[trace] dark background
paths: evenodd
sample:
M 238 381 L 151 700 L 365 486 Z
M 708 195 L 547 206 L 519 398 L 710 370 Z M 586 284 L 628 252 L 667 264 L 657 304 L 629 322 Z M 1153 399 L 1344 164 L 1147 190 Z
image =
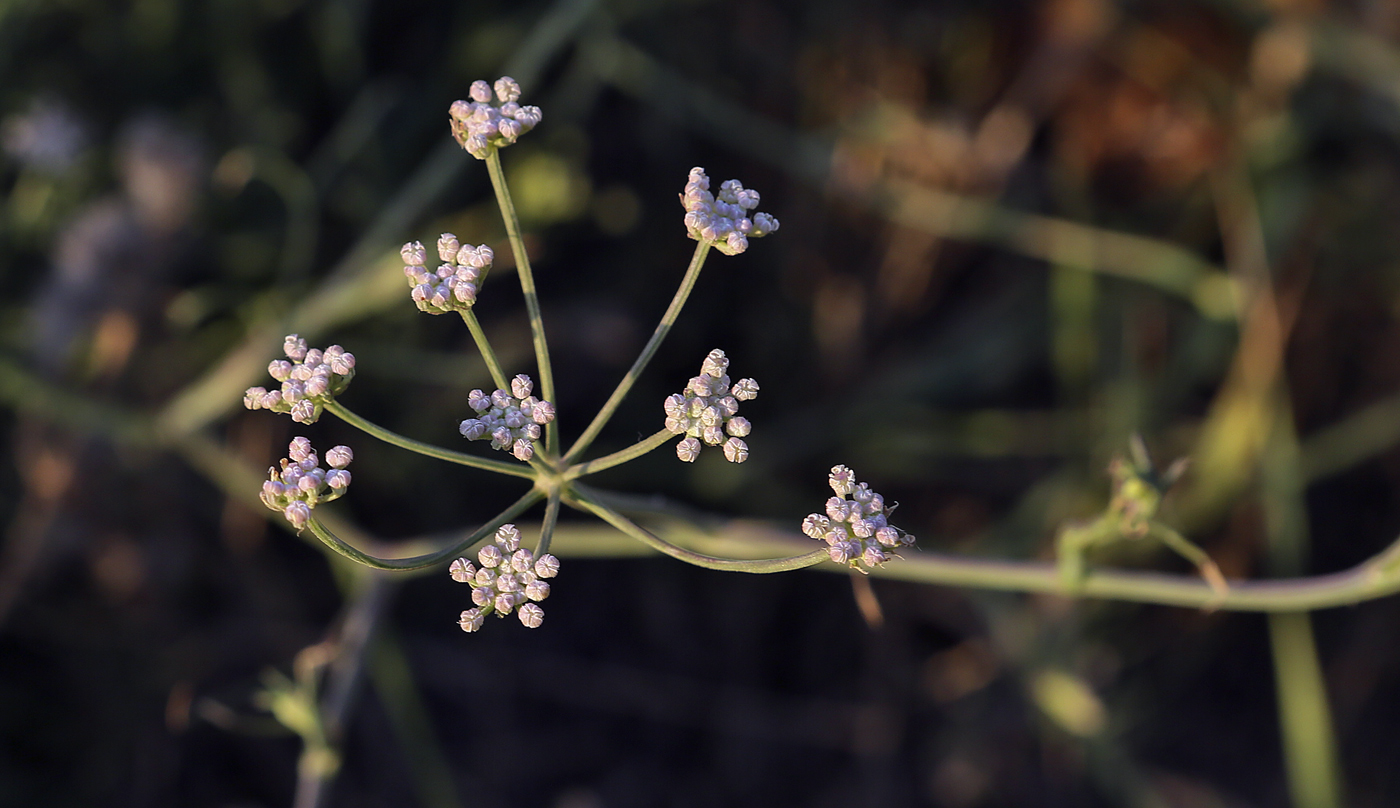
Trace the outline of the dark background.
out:
M 883 621 L 864 619 L 847 576 L 812 571 L 760 577 L 704 571 L 662 558 L 585 557 L 593 523 L 566 512 L 559 543 L 564 566 L 537 632 L 505 620 L 467 637 L 454 624 L 468 597 L 441 572 L 385 583 L 334 564 L 231 482 L 280 458 L 292 433 L 355 447 L 355 486 L 334 510 L 385 542 L 478 524 L 520 493 L 520 485 L 376 444 L 331 418 L 294 433 L 287 418 L 236 407 L 289 330 L 360 358 L 346 405 L 402 433 L 456 448 L 468 390 L 489 381 L 459 320 L 417 313 L 398 272 L 397 245 L 446 231 L 495 246 L 499 268 L 476 310 L 512 373 L 530 367 L 527 323 L 484 167 L 450 143 L 445 110 L 474 80 L 512 71 L 545 122 L 502 156 L 524 220 L 553 350 L 565 440 L 577 434 L 635 356 L 680 278 L 691 250 L 675 200 L 693 164 L 758 189 L 783 228 L 739 257 L 713 256 L 676 329 L 597 447 L 610 452 L 660 428 L 660 405 L 716 346 L 759 383 L 749 463 L 678 465 L 668 448 L 599 479 L 611 487 L 792 529 L 823 501 L 826 468 L 844 462 L 891 500 L 925 550 L 1047 559 L 1057 525 L 1105 507 L 1108 461 L 1138 431 L 1160 460 L 1191 454 L 1197 463 L 1165 513 L 1235 577 L 1339 571 L 1381 550 L 1400 528 L 1392 495 L 1400 470 L 1400 230 L 1400 12 L 1386 2 L 1152 2 L 522 2 L 513 4 L 288 0 L 13 0 L 0 8 L 0 525 L 0 806 L 292 805 L 302 742 L 271 718 L 263 690 L 309 646 L 345 650 L 357 619 L 379 628 L 348 662 L 358 685 L 329 711 L 344 719 L 342 773 L 320 798 L 329 806 L 1284 806 L 1288 802 L 1270 641 L 1263 616 L 965 591 L 874 579 Z M 1317 614 L 1313 621 L 1350 806 L 1400 803 L 1397 603 L 1383 600 Z M 1139 546 L 1103 561 L 1190 573 L 1177 558 Z

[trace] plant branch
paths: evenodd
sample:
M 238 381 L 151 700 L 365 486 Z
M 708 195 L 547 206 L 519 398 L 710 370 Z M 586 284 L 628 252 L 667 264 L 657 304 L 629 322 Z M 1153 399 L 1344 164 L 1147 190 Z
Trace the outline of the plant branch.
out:
M 307 524 L 315 536 L 331 549 L 355 562 L 377 569 L 398 571 L 415 570 L 435 565 L 460 555 L 505 523 L 517 517 L 544 496 L 536 489 L 531 489 L 504 511 L 463 539 L 446 548 L 432 553 L 408 558 L 392 559 L 379 558 L 364 552 L 345 542 L 333 534 L 313 516 Z
M 502 171 L 498 149 L 491 149 L 486 160 L 488 171 L 504 221 L 511 246 L 514 255 L 530 321 L 532 338 L 536 356 L 542 398 L 555 403 L 554 382 L 546 338 L 537 294 L 527 252 L 521 234 L 520 224 Z M 559 448 L 558 422 L 546 426 L 546 450 L 549 455 L 557 457 Z
M 510 387 L 499 361 L 482 328 L 473 311 L 458 311 L 466 324 L 491 375 L 498 389 L 509 391 Z
M 590 512 L 627 534 L 658 551 L 677 559 L 700 567 L 726 571 L 756 573 L 771 573 L 799 569 L 819 564 L 829 558 L 827 551 L 823 549 L 792 557 L 754 560 L 744 559 L 726 559 L 695 553 L 663 540 L 615 511 L 591 499 L 574 486 L 569 492 L 570 504 Z
M 543 554 L 548 552 L 557 523 L 560 508 L 561 496 L 557 489 L 551 491 L 549 495 L 539 538 L 534 551 L 534 557 L 538 558 Z
M 697 244 L 690 263 L 678 289 L 650 339 L 632 366 L 597 415 L 570 449 L 564 459 L 565 464 L 572 463 L 585 451 L 612 416 L 670 331 L 694 286 L 699 275 L 711 246 L 709 242 L 702 241 Z
M 449 450 L 403 436 L 377 425 L 350 411 L 338 402 L 332 401 L 324 408 L 351 425 L 385 442 L 416 453 L 462 465 L 526 479 L 535 479 L 535 473 L 519 465 L 475 456 Z
M 648 453 L 664 444 L 670 439 L 678 436 L 663 428 L 656 433 L 631 446 L 617 452 L 583 463 L 575 465 L 567 469 L 564 475 L 564 480 L 571 480 L 623 464 Z

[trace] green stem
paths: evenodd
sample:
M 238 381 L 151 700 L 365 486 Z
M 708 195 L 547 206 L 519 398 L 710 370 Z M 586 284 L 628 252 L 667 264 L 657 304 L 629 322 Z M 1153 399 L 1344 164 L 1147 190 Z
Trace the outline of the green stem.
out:
M 325 409 L 349 424 L 385 442 L 416 453 L 466 466 L 532 480 L 536 478 L 536 474 L 520 465 L 478 457 L 445 449 L 405 437 L 375 424 L 352 412 L 336 401 L 330 401 Z
M 658 551 L 677 559 L 704 568 L 736 572 L 759 573 L 773 573 L 810 567 L 829 559 L 829 554 L 825 549 L 787 558 L 748 560 L 719 558 L 689 551 L 661 539 L 615 511 L 589 498 L 575 487 L 569 490 L 570 504 L 590 512 L 627 534 Z
M 534 557 L 538 558 L 549 550 L 550 545 L 557 523 L 561 499 L 560 492 L 556 489 L 549 494 L 544 519 L 542 524 L 540 536 L 534 551 Z
M 711 245 L 704 240 L 697 244 L 689 266 L 677 291 L 650 339 L 634 363 L 605 404 L 565 456 L 564 461 L 566 465 L 575 461 L 588 447 L 610 419 L 673 326 L 697 280 Z
M 543 496 L 537 489 L 531 489 L 508 508 L 465 538 L 442 550 L 424 555 L 397 559 L 380 558 L 361 551 L 337 537 L 312 516 L 307 525 L 315 536 L 331 549 L 355 562 L 377 569 L 397 571 L 415 570 L 435 565 L 459 556 L 502 525 L 520 515 Z
M 1289 786 L 1295 808 L 1339 808 L 1343 803 L 1337 755 L 1325 683 L 1319 663 L 1309 615 L 1305 613 L 1270 614 L 1268 622 L 1273 654 L 1280 720 Z
M 473 311 L 472 310 L 458 311 L 466 324 L 473 338 L 497 388 L 509 392 L 511 389 L 497 357 Z
M 502 171 L 498 149 L 491 149 L 486 160 L 488 171 L 504 221 L 511 246 L 514 255 L 531 325 L 532 338 L 536 356 L 542 398 L 556 404 L 553 375 L 539 303 L 527 252 L 523 243 L 519 221 Z M 559 446 L 557 422 L 546 426 L 546 448 L 549 455 L 558 456 Z
M 665 428 L 645 439 L 623 450 L 568 468 L 564 475 L 566 481 L 574 479 L 620 465 L 650 452 L 677 436 Z

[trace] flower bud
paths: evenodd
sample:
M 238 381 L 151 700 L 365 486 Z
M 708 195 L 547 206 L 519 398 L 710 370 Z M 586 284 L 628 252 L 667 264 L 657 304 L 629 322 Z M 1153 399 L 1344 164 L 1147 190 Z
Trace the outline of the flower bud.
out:
M 339 469 L 343 469 L 349 465 L 353 460 L 353 452 L 348 446 L 338 445 L 327 451 L 325 457 L 326 461 L 332 468 Z
M 308 425 L 314 423 L 318 420 L 320 413 L 320 408 L 308 399 L 302 399 L 294 404 L 291 409 L 291 416 L 294 421 Z
M 830 527 L 830 522 L 827 517 L 817 514 L 810 514 L 803 519 L 802 528 L 802 532 L 809 537 L 815 539 L 822 539 L 826 534 Z
M 725 426 L 728 433 L 737 438 L 745 437 L 751 433 L 751 425 L 748 420 L 740 416 L 736 416 L 728 420 Z
M 307 356 L 307 342 L 296 334 L 292 334 L 285 337 L 283 346 L 285 355 L 290 359 L 296 361 L 301 361 Z
M 522 624 L 529 628 L 538 628 L 542 623 L 544 616 L 544 612 L 540 607 L 533 603 L 526 603 L 520 607 L 518 616 Z
M 486 544 L 478 551 L 478 560 L 484 567 L 491 568 L 497 567 L 502 562 L 502 553 L 499 547 L 494 544 Z
M 250 410 L 256 410 L 262 408 L 262 400 L 267 394 L 267 390 L 262 387 L 249 387 L 245 393 L 243 402 L 245 407 Z
M 512 450 L 512 454 L 518 459 L 523 462 L 527 462 L 533 457 L 534 451 L 531 442 L 522 438 L 514 442 Z
M 503 524 L 496 532 L 494 541 L 501 546 L 508 552 L 515 553 L 520 546 L 521 534 L 517 527 L 513 524 Z
M 701 443 L 694 437 L 688 437 L 680 441 L 676 446 L 677 457 L 684 462 L 693 462 L 697 459 L 701 449 Z
M 520 374 L 511 379 L 511 391 L 514 396 L 519 399 L 524 399 L 530 396 L 533 387 L 533 383 L 530 377 L 524 374 Z
M 501 593 L 496 596 L 493 604 L 496 611 L 502 615 L 511 613 L 516 603 L 516 596 L 512 593 Z
M 550 584 L 542 580 L 536 579 L 527 584 L 524 591 L 527 598 L 532 601 L 541 601 L 547 598 L 550 592 Z
M 551 554 L 546 553 L 542 555 L 536 560 L 534 568 L 536 574 L 541 578 L 551 578 L 557 575 L 560 567 L 560 563 L 558 559 Z
M 460 244 L 456 236 L 451 233 L 443 233 L 439 238 L 437 245 L 437 249 L 440 260 L 447 263 L 453 263 L 460 248 Z
M 465 558 L 458 558 L 449 565 L 449 573 L 452 579 L 459 583 L 470 583 L 476 571 L 474 565 Z
M 726 459 L 732 463 L 743 463 L 748 459 L 749 453 L 746 443 L 742 440 L 736 437 L 732 437 L 724 442 L 723 449 Z
M 472 83 L 469 92 L 471 98 L 478 103 L 487 103 L 491 100 L 492 94 L 491 88 L 489 84 L 482 80 L 477 80 Z
M 521 89 L 518 83 L 512 78 L 507 76 L 503 76 L 496 81 L 494 87 L 496 96 L 499 101 L 503 103 L 507 103 L 516 102 L 520 96 Z
M 329 487 L 338 492 L 342 492 L 347 488 L 351 481 L 351 473 L 342 469 L 334 469 L 326 472 L 325 481 Z
M 732 392 L 735 398 L 741 401 L 751 400 L 756 398 L 760 388 L 757 382 L 750 378 L 744 378 L 735 384 Z
M 478 631 L 481 627 L 484 619 L 484 615 L 477 607 L 463 611 L 460 616 L 459 624 L 463 631 L 470 632 Z
M 285 518 L 299 531 L 304 528 L 311 516 L 310 509 L 306 502 L 298 501 L 294 501 L 288 505 L 284 512 Z

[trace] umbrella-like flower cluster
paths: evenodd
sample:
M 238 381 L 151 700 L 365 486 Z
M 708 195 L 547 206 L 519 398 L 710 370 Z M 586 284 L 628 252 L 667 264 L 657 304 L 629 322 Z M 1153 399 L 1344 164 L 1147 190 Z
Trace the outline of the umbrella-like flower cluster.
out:
M 319 467 L 319 457 L 306 437 L 296 437 L 290 442 L 288 457 L 280 460 L 280 467 L 269 467 L 269 480 L 263 483 L 260 499 L 272 510 L 282 512 L 287 520 L 300 531 L 311 517 L 311 510 L 319 504 L 337 499 L 345 493 L 351 481 L 351 473 L 345 469 L 353 459 L 353 453 L 347 446 L 339 445 L 326 452 L 325 460 L 331 468 L 327 470 Z
M 518 102 L 521 92 L 518 82 L 509 77 L 502 77 L 494 83 L 494 96 L 500 105 L 492 104 L 493 87 L 480 79 L 472 83 L 469 93 L 472 101 L 460 100 L 453 102 L 449 111 L 453 136 L 462 147 L 475 157 L 485 160 L 492 150 L 512 144 L 523 134 L 534 128 L 542 120 L 542 111 L 536 106 L 522 106 Z
M 406 243 L 400 252 L 405 263 L 404 272 L 412 291 L 410 296 L 420 310 L 430 314 L 441 314 L 453 311 L 467 311 L 474 305 L 480 287 L 492 265 L 494 253 L 488 245 L 461 244 L 454 234 L 443 233 L 437 243 L 437 252 L 442 263 L 434 273 L 426 268 L 427 253 L 421 242 Z
M 916 537 L 889 524 L 888 518 L 898 503 L 886 503 L 881 495 L 872 491 L 866 483 L 857 483 L 853 472 L 842 464 L 832 468 L 828 481 L 836 495 L 827 500 L 825 514 L 809 514 L 802 523 L 802 530 L 809 537 L 827 542 L 831 559 L 839 564 L 848 564 L 852 568 L 865 573 L 882 564 L 892 556 L 894 548 L 913 545 Z
M 488 396 L 480 388 L 469 392 L 468 404 L 479 416 L 461 422 L 459 432 L 470 440 L 491 440 L 492 448 L 502 451 L 509 450 L 520 461 L 529 461 L 534 455 L 533 443 L 540 438 L 542 427 L 553 421 L 555 416 L 554 404 L 531 395 L 533 383 L 529 375 L 519 374 L 511 380 L 511 391 L 497 390 Z
M 749 214 L 759 203 L 759 192 L 749 189 L 745 189 L 739 181 L 732 179 L 723 183 L 717 196 L 709 192 L 710 180 L 702 167 L 691 168 L 685 191 L 679 196 L 686 211 L 684 220 L 692 240 L 711 242 L 722 254 L 733 255 L 744 252 L 748 246 L 748 239 L 762 237 L 779 229 L 779 220 L 766 213 Z
M 282 385 L 280 389 L 268 390 L 262 387 L 251 387 L 245 392 L 244 406 L 251 410 L 266 409 L 281 413 L 290 413 L 293 421 L 310 425 L 318 420 L 326 404 L 346 389 L 355 373 L 355 357 L 338 345 L 332 345 L 324 350 L 307 347 L 307 341 L 292 333 L 284 338 L 285 360 L 273 360 L 268 367 L 269 374 Z
M 691 379 L 683 393 L 670 395 L 664 403 L 666 415 L 665 428 L 674 434 L 687 436 L 676 445 L 677 456 L 685 462 L 695 462 L 703 445 L 722 446 L 726 459 L 734 463 L 743 463 L 748 457 L 748 448 L 742 438 L 751 432 L 749 420 L 737 415 L 739 402 L 754 399 L 759 391 L 759 385 L 751 378 L 742 379 L 732 385 L 726 371 L 730 362 L 722 350 L 716 349 L 709 353 L 702 364 L 702 373 Z
M 494 612 L 500 618 L 515 610 L 522 624 L 530 628 L 538 628 L 542 623 L 544 611 L 537 603 L 548 597 L 551 585 L 543 579 L 556 577 L 560 564 L 556 557 L 547 553 L 535 558 L 531 551 L 520 547 L 520 531 L 512 524 L 505 524 L 496 532 L 493 543 L 483 546 L 477 556 L 479 568 L 465 558 L 459 558 L 450 564 L 449 573 L 454 581 L 470 584 L 473 588 L 472 599 L 476 606 L 461 613 L 458 624 L 464 631 L 474 632 L 480 629 L 486 616 Z

